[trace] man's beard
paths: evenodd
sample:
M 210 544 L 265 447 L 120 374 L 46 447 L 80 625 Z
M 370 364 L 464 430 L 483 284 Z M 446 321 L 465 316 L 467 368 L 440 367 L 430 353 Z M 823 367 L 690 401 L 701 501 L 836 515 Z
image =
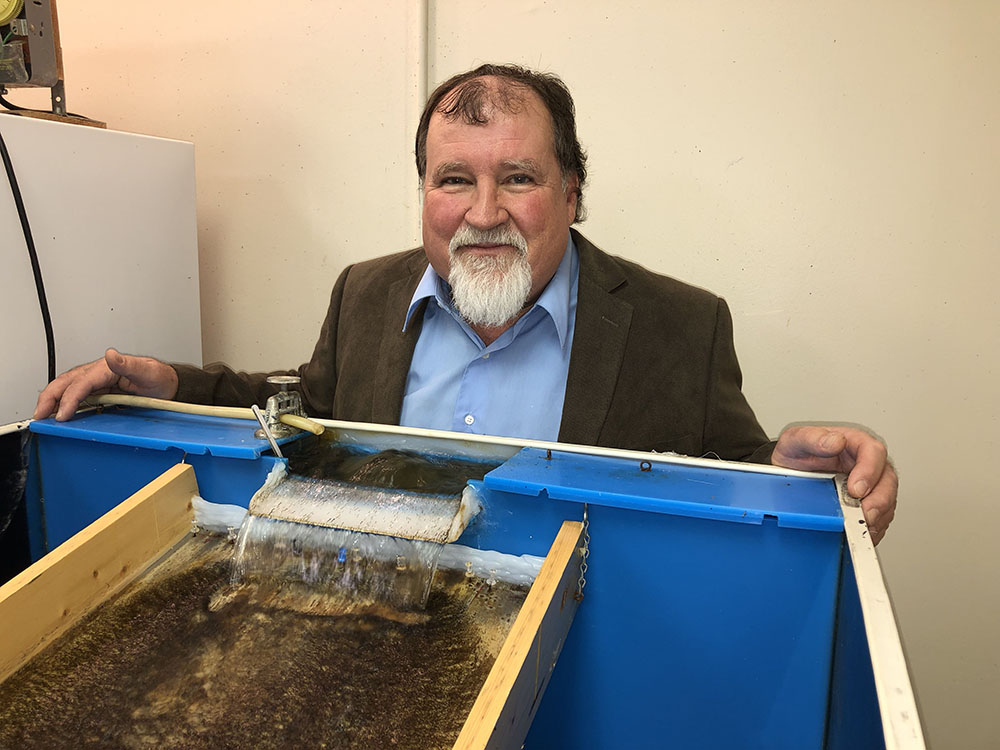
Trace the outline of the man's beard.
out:
M 472 325 L 494 328 L 502 326 L 516 317 L 526 305 L 531 291 L 531 269 L 527 259 L 527 242 L 517 230 L 510 227 L 498 227 L 487 230 L 477 230 L 463 223 L 449 243 L 450 270 L 448 281 L 452 291 L 452 299 L 461 316 Z M 512 246 L 516 251 L 493 255 L 479 255 L 473 251 L 463 251 L 462 247 L 479 244 L 499 244 Z

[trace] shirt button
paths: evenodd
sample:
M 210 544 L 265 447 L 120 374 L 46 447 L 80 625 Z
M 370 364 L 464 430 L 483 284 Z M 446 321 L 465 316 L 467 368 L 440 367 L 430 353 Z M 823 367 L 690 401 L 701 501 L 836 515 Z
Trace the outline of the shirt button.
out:
M 489 359 L 490 355 L 489 353 L 485 353 L 482 357 L 482 359 Z
M 475 421 L 474 415 L 468 414 L 464 417 L 464 422 L 468 425 L 472 425 Z

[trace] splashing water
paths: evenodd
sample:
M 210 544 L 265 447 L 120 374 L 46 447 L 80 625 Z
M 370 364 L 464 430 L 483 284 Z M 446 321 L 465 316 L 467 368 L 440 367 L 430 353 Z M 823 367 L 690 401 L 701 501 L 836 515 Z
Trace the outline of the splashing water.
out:
M 366 456 L 346 455 L 335 446 L 320 446 L 297 459 L 293 474 L 279 464 L 250 502 L 250 512 L 240 528 L 232 569 L 232 589 L 227 596 L 239 596 L 235 589 L 276 606 L 315 613 L 339 613 L 364 611 L 395 612 L 424 609 L 443 543 L 457 539 L 480 507 L 477 493 L 463 478 L 469 471 L 480 476 L 487 467 L 481 464 L 451 463 L 393 450 Z
M 251 500 L 250 512 L 255 515 L 322 526 L 388 535 L 399 538 L 443 542 L 448 541 L 456 517 L 461 509 L 462 495 L 433 495 L 408 491 L 359 486 L 335 480 L 322 480 L 291 475 L 263 487 Z
M 248 515 L 242 525 L 236 542 L 231 581 L 234 586 L 254 585 L 260 589 L 259 598 L 268 598 L 280 606 L 319 613 L 358 611 L 378 604 L 404 611 L 421 609 L 425 606 L 443 544 L 298 523 Z

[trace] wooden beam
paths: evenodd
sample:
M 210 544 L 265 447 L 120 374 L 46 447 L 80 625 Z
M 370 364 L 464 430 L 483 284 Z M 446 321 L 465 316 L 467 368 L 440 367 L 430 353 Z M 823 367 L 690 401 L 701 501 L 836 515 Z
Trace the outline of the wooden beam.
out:
M 482 748 L 521 748 L 578 606 L 575 596 L 580 570 L 583 523 L 565 520 L 494 664 L 454 746 L 455 750 L 478 750 Z
M 0 682 L 7 677 L 79 618 L 127 584 L 189 531 L 193 514 L 191 500 L 198 492 L 194 471 L 190 465 L 178 464 L 0 587 Z
M 42 111 L 26 110 L 12 111 L 0 110 L 0 115 L 7 116 L 15 116 L 59 122 L 66 124 L 75 124 L 102 129 L 106 129 L 107 125 L 105 122 L 77 116 L 69 115 L 60 115 L 52 112 Z

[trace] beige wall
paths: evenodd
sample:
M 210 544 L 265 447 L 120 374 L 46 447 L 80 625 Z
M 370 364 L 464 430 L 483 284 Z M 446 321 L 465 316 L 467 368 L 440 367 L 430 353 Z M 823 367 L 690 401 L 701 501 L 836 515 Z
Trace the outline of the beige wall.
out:
M 581 136 L 591 155 L 590 213 L 582 231 L 606 249 L 712 289 L 730 299 L 749 396 L 771 434 L 791 420 L 843 420 L 869 424 L 887 438 L 902 476 L 899 516 L 880 552 L 894 597 L 929 738 L 936 747 L 993 748 L 1000 734 L 1000 598 L 995 487 L 989 478 L 997 445 L 1000 306 L 997 293 L 1000 178 L 1000 5 L 991 0 L 922 2 L 638 2 L 628 3 L 436 0 L 425 18 L 417 2 L 347 3 L 289 2 L 279 16 L 273 3 L 173 3 L 170 13 L 120 0 L 98 4 L 64 3 L 60 8 L 70 107 L 126 130 L 194 140 L 197 150 L 204 356 L 247 368 L 294 365 L 308 357 L 331 283 L 345 263 L 414 244 L 419 236 L 417 191 L 410 160 L 421 86 L 482 61 L 511 60 L 561 73 L 577 97 Z
M 417 4 L 404 0 L 369 4 L 291 1 L 279 15 L 273 2 L 208 3 L 183 0 L 169 6 L 119 0 L 103 3 L 60 3 L 59 12 L 69 110 L 107 121 L 110 128 L 188 140 L 195 142 L 204 356 L 206 362 L 223 360 L 251 370 L 293 366 L 308 358 L 334 281 L 346 263 L 418 244 L 418 190 L 412 167 L 412 122 L 419 118 L 418 93 L 424 83 L 420 60 L 424 47 Z

